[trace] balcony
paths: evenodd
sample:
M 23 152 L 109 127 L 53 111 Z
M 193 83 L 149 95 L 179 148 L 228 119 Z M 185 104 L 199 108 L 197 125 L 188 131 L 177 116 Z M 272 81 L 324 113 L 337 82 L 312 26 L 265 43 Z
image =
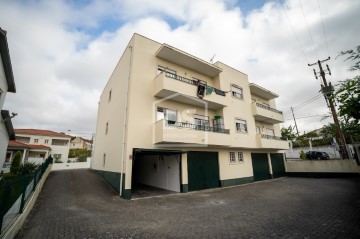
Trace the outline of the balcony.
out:
M 258 146 L 264 149 L 271 149 L 284 150 L 288 149 L 289 146 L 287 140 L 284 140 L 279 137 L 275 136 L 268 135 L 262 134 L 257 134 L 256 136 L 257 138 L 257 142 Z
M 178 144 L 178 146 L 190 145 L 191 144 L 195 146 L 205 146 L 209 145 L 214 146 L 230 146 L 230 139 L 229 130 L 220 128 L 198 125 L 190 124 L 192 123 L 161 120 L 155 123 L 155 144 L 168 144 L 172 146 L 177 146 L 173 144 Z
M 175 101 L 197 106 L 201 107 L 205 107 L 216 110 L 227 106 L 226 101 L 226 93 L 220 90 L 209 86 L 207 91 L 212 93 L 204 95 L 203 99 L 197 97 L 197 81 L 167 72 L 162 72 L 155 77 L 154 82 L 154 95 L 157 97 L 164 98 Z
M 258 121 L 267 123 L 271 124 L 275 124 L 284 122 L 284 117 L 282 113 L 282 112 L 265 105 L 259 103 L 253 102 L 252 105 L 252 109 L 255 120 Z

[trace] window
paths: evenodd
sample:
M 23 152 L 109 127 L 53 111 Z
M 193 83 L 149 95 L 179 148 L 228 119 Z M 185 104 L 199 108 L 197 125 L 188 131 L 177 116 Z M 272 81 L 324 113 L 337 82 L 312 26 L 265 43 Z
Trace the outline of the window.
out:
M 245 120 L 237 119 L 236 120 L 236 131 L 239 132 L 247 132 L 247 125 Z
M 44 142 L 46 143 L 44 144 L 46 144 L 50 143 L 49 142 L 48 138 L 47 140 L 46 138 Z
M 62 155 L 60 154 L 54 154 L 55 161 L 56 160 L 60 160 Z
M 261 131 L 260 126 L 256 126 L 256 134 L 261 134 Z
M 106 154 L 103 154 L 103 166 L 105 166 L 106 160 Z
M 38 143 L 38 139 L 34 139 L 34 143 Z
M 272 136 L 274 136 L 274 130 L 272 129 L 267 129 L 267 135 Z
M 209 128 L 210 124 L 209 123 L 209 118 L 208 116 L 196 115 L 194 117 L 194 124 L 195 124 L 197 129 L 204 129 Z
M 243 99 L 243 89 L 235 85 L 231 85 L 232 96 L 239 99 Z
M 105 134 L 109 134 L 108 133 L 109 121 L 108 123 L 107 121 L 106 126 Z
M 229 159 L 231 164 L 236 163 L 235 152 L 230 152 L 229 155 Z
M 108 102 L 112 101 L 111 100 L 112 90 L 109 91 Z
M 159 107 L 157 109 L 157 116 L 156 114 L 157 121 L 164 119 L 168 125 L 175 125 L 175 124 L 177 120 L 177 111 L 175 110 L 167 109 Z
M 158 68 L 158 74 L 162 73 L 163 71 L 167 71 L 166 72 L 171 74 L 176 75 L 176 71 L 172 70 L 167 67 L 164 67 L 159 65 Z
M 238 160 L 239 164 L 241 162 L 243 162 L 243 152 L 238 152 Z

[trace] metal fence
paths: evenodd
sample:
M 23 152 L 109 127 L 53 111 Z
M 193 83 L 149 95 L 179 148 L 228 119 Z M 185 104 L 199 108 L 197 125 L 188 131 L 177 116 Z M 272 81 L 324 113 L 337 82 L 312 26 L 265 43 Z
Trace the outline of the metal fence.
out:
M 1 233 L 7 227 L 11 224 L 18 214 L 22 213 L 25 206 L 33 191 L 35 191 L 36 187 L 49 165 L 54 161 L 50 155 L 45 161 L 45 162 L 38 167 L 33 174 L 20 176 L 6 179 L 2 179 L 0 182 L 0 219 Z

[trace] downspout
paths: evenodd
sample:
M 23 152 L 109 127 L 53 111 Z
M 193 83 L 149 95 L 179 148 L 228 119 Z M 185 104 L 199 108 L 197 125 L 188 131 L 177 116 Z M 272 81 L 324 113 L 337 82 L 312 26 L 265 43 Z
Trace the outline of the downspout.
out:
M 130 53 L 129 71 L 128 74 L 128 83 L 126 95 L 126 107 L 124 117 L 124 122 L 123 141 L 123 151 L 121 159 L 121 165 L 120 184 L 119 195 L 122 196 L 123 188 L 123 181 L 124 173 L 123 171 L 125 167 L 126 169 L 126 165 L 124 166 L 126 155 L 125 156 L 126 150 L 126 146 L 127 126 L 127 120 L 128 110 L 129 94 L 130 82 L 131 76 L 131 72 L 133 56 L 133 47 L 129 45 Z

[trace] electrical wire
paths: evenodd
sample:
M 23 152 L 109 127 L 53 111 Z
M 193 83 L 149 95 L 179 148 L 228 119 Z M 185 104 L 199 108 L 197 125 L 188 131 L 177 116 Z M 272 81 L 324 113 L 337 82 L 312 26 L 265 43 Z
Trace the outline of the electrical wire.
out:
M 322 116 L 323 117 L 329 115 L 327 114 L 319 114 L 317 115 L 311 115 L 307 116 L 295 117 L 296 120 L 301 119 L 310 118 L 314 117 L 318 117 Z M 289 119 L 285 119 L 285 121 L 293 120 L 293 118 L 287 118 Z
M 306 23 L 308 32 L 314 48 L 315 54 L 316 52 L 317 59 L 320 59 L 317 52 L 314 41 L 313 40 L 311 32 L 306 18 L 301 2 L 301 0 L 299 0 L 299 2 L 301 9 L 303 15 Z
M 326 35 L 326 33 L 325 29 L 322 15 L 320 5 L 320 0 L 318 0 L 318 6 L 321 19 L 323 31 L 325 41 L 326 45 L 327 52 L 328 56 L 330 56 L 329 52 L 328 43 Z
M 305 101 L 297 106 L 292 108 L 293 111 L 300 109 L 300 108 L 304 107 L 304 106 L 309 104 L 321 98 L 322 94 L 323 93 L 318 93 L 318 94 L 311 98 Z M 282 114 L 285 115 L 290 114 L 292 111 L 290 110 L 288 111 L 287 111 L 284 113 Z
M 307 58 L 304 50 L 302 45 L 299 40 L 299 38 L 294 29 L 293 24 L 292 24 L 290 19 L 286 11 L 284 6 L 283 5 L 280 1 L 281 0 L 279 0 L 279 4 L 280 4 L 283 10 L 289 24 L 292 30 L 293 34 L 294 34 L 298 44 L 301 50 L 307 64 L 309 64 L 309 62 Z

